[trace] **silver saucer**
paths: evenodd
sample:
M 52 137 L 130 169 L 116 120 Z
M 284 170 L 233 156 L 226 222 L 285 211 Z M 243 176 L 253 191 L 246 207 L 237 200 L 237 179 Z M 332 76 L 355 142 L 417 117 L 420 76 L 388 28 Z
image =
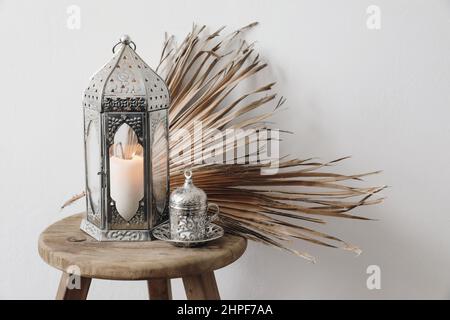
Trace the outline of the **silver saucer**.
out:
M 159 240 L 169 242 L 174 245 L 180 247 L 195 247 L 203 245 L 211 241 L 221 238 L 224 234 L 223 228 L 215 224 L 211 223 L 207 226 L 206 231 L 206 238 L 202 240 L 186 241 L 171 239 L 170 226 L 169 222 L 160 225 L 154 228 L 152 232 L 154 237 Z

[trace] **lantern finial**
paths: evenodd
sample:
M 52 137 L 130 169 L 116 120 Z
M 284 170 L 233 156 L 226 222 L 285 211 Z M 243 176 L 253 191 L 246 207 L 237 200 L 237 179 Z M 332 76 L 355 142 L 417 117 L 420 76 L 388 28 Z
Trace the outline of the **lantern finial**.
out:
M 131 39 L 129 35 L 125 34 L 120 37 L 120 42 L 127 45 L 131 43 Z

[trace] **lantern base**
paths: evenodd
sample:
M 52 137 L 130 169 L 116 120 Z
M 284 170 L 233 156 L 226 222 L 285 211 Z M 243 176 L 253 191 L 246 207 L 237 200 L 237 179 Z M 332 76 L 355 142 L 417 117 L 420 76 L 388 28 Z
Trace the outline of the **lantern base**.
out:
M 99 241 L 121 241 L 125 242 L 136 241 L 152 241 L 151 230 L 103 230 L 99 228 L 95 225 L 85 219 L 82 219 L 80 229 L 95 239 Z

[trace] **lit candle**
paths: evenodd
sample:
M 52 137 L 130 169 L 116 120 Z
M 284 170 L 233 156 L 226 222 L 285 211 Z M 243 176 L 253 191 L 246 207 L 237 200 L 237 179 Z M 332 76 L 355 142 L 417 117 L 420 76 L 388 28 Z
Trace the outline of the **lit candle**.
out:
M 111 198 L 114 199 L 118 213 L 128 222 L 136 213 L 139 206 L 139 201 L 144 197 L 144 181 L 143 183 L 144 174 L 143 157 L 138 155 L 133 155 L 130 159 L 125 159 L 111 155 L 110 162 L 110 188 Z

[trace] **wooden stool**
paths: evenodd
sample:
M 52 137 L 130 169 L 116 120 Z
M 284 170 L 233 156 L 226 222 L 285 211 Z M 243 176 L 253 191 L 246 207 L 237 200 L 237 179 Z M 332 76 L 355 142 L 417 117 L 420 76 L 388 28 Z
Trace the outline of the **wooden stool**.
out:
M 199 248 L 179 248 L 163 241 L 139 242 L 99 242 L 82 232 L 79 227 L 82 214 L 77 214 L 61 220 L 51 225 L 40 235 L 38 248 L 40 255 L 45 262 L 63 272 L 56 299 L 86 299 L 92 278 L 116 280 L 147 280 L 148 290 L 151 299 L 172 299 L 170 279 L 182 277 L 186 293 L 188 299 L 220 299 L 219 293 L 213 271 L 230 264 L 239 258 L 245 251 L 247 242 L 244 238 L 227 234 L 223 237 Z M 79 288 L 69 289 L 67 284 L 73 272 L 71 268 L 75 268 L 80 273 Z

